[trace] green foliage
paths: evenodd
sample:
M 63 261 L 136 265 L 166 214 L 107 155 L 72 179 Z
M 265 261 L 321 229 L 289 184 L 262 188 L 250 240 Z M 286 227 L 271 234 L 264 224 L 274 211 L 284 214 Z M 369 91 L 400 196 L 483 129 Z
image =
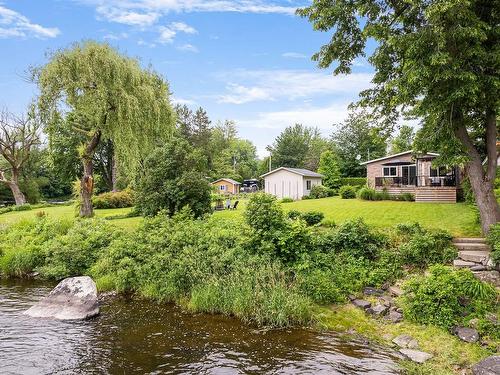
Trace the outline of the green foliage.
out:
M 356 197 L 356 191 L 354 187 L 349 185 L 345 185 L 340 188 L 339 193 L 342 199 L 352 199 Z
M 366 187 L 362 187 L 357 193 L 358 198 L 363 200 L 376 201 L 387 200 L 406 201 L 410 202 L 415 200 L 414 194 L 409 193 L 404 193 L 397 195 L 390 195 L 385 188 L 383 191 L 378 191 L 374 189 Z
M 306 223 L 307 225 L 312 226 L 318 224 L 324 219 L 324 215 L 322 212 L 318 211 L 309 211 L 302 214 L 301 217 Z
M 337 157 L 331 150 L 327 150 L 322 153 L 320 158 L 318 172 L 323 175 L 323 184 L 327 187 L 331 189 L 338 189 L 341 185 L 341 175 L 340 168 L 338 164 Z
M 284 213 L 281 206 L 275 197 L 269 194 L 260 192 L 252 195 L 248 203 L 244 214 L 247 224 L 258 234 L 274 236 L 273 235 L 284 227 Z
M 496 224 L 491 227 L 489 234 L 488 232 L 487 241 L 490 246 L 491 246 L 492 250 L 491 257 L 495 263 L 496 265 L 500 264 L 500 224 Z
M 390 153 L 395 154 L 411 150 L 413 149 L 413 143 L 415 136 L 415 132 L 414 128 L 408 125 L 402 125 L 399 130 L 399 132 L 396 136 L 392 138 L 391 143 L 391 148 Z
M 413 321 L 424 324 L 430 324 L 446 328 L 450 328 L 455 325 L 463 325 L 466 317 L 482 317 L 487 311 L 492 311 L 498 294 L 493 287 L 476 279 L 470 271 L 462 269 L 457 270 L 440 265 L 435 265 L 429 268 L 429 275 L 415 276 L 404 284 L 404 294 L 401 300 L 405 317 Z
M 291 210 L 287 212 L 287 217 L 293 220 L 298 219 L 300 219 L 302 215 L 302 212 L 297 210 Z
M 90 268 L 96 261 L 99 257 L 104 249 L 116 238 L 121 234 L 116 228 L 103 219 L 86 219 L 76 221 L 73 227 L 68 230 L 66 234 L 59 236 L 48 242 L 43 246 L 44 265 L 38 268 L 41 275 L 48 278 L 59 279 L 66 277 L 83 275 L 87 274 Z
M 281 203 L 290 203 L 294 202 L 294 199 L 289 197 L 284 197 L 286 198 L 282 198 L 280 202 Z
M 336 191 L 332 189 L 322 185 L 313 185 L 311 189 L 309 196 L 309 198 L 314 199 L 327 198 L 325 197 L 333 196 L 335 192 Z
M 8 276 L 20 277 L 25 276 L 44 263 L 44 259 L 43 246 L 49 241 L 67 232 L 71 224 L 68 220 L 54 220 L 43 216 L 32 220 L 23 220 L 4 228 L 0 228 L 0 269 L 2 273 Z
M 349 185 L 357 187 L 363 187 L 367 185 L 367 181 L 366 177 L 344 177 L 342 178 L 341 179 L 341 185 Z
M 430 265 L 438 263 L 445 264 L 450 263 L 457 255 L 457 250 L 452 243 L 452 236 L 447 232 L 443 230 L 430 230 L 422 228 L 418 223 L 412 224 L 401 224 L 397 226 L 397 230 L 401 236 L 405 237 L 406 241 L 399 247 L 400 256 L 404 264 L 421 268 L 425 268 Z
M 187 205 L 197 218 L 211 211 L 211 187 L 201 171 L 198 155 L 185 140 L 173 139 L 162 147 L 157 149 L 144 161 L 144 165 L 138 173 L 140 177 L 136 187 L 136 204 L 137 210 L 146 216 L 152 216 L 165 209 L 168 215 L 173 215 Z
M 134 205 L 134 194 L 131 190 L 127 189 L 126 190 L 115 192 L 108 192 L 97 195 L 92 198 L 92 203 L 95 209 L 100 209 L 120 208 L 131 207 Z
M 357 193 L 357 195 L 359 199 L 372 201 L 376 200 L 377 194 L 377 193 L 374 189 L 366 187 L 362 187 Z

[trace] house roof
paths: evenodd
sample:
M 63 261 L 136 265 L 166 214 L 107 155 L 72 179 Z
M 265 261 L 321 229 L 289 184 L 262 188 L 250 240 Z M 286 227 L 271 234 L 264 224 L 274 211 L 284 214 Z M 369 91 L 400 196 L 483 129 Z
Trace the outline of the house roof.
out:
M 323 175 L 306 169 L 294 168 L 284 167 L 280 167 L 278 168 L 273 170 L 260 176 L 261 178 L 269 175 L 281 170 L 285 170 L 306 177 L 318 177 L 322 179 Z
M 230 183 L 234 185 L 240 185 L 242 184 L 232 179 L 228 178 L 221 178 L 217 180 L 212 182 L 212 184 L 214 184 L 220 181 L 225 181 Z
M 365 165 L 380 161 L 381 161 L 397 157 L 413 153 L 415 151 L 411 150 L 409 150 L 400 153 L 394 154 L 379 158 L 370 160 L 360 163 L 361 165 Z M 438 155 L 440 154 L 436 153 L 429 152 L 424 155 L 436 156 L 440 156 Z

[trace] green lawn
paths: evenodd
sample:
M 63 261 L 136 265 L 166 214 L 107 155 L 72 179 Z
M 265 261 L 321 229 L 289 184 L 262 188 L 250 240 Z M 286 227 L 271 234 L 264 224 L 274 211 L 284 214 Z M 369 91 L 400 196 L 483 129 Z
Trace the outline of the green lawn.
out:
M 389 201 L 365 201 L 357 199 L 342 199 L 338 197 L 311 200 L 304 200 L 283 204 L 284 210 L 319 211 L 325 213 L 325 219 L 330 219 L 339 224 L 349 219 L 361 217 L 369 224 L 381 228 L 407 222 L 417 222 L 426 227 L 446 229 L 456 236 L 481 236 L 480 228 L 475 219 L 475 214 L 471 207 L 463 203 L 452 204 L 442 203 L 424 203 Z M 246 201 L 241 201 L 237 211 L 222 211 L 215 214 L 223 217 L 236 217 L 242 214 Z
M 471 207 L 463 203 L 451 204 L 405 202 L 387 201 L 364 201 L 356 199 L 345 200 L 337 197 L 313 200 L 305 200 L 283 204 L 285 210 L 309 211 L 314 210 L 323 212 L 326 219 L 334 220 L 338 224 L 353 218 L 361 217 L 369 224 L 381 228 L 407 222 L 418 222 L 425 227 L 446 229 L 456 236 L 480 236 L 480 227 L 475 221 L 475 215 Z M 24 218 L 34 217 L 36 212 L 43 211 L 50 216 L 55 218 L 62 217 L 72 217 L 76 214 L 73 206 L 57 206 L 35 209 L 30 211 L 12 212 L 0 215 L 0 224 L 8 224 Z M 237 210 L 233 211 L 221 211 L 215 213 L 215 218 L 222 217 L 241 219 L 246 204 L 246 200 L 241 200 Z M 128 230 L 135 228 L 143 218 L 135 217 L 112 220 L 113 224 Z M 130 212 L 130 208 L 116 209 L 96 210 L 96 217 L 113 216 Z
M 42 211 L 53 218 L 60 218 L 64 217 L 68 218 L 75 217 L 75 206 L 52 206 L 50 207 L 39 208 L 27 211 L 11 212 L 0 215 L 0 224 L 9 224 L 22 219 L 35 217 L 36 213 Z M 118 219 L 110 221 L 118 226 L 128 230 L 134 229 L 143 218 L 138 217 L 134 217 L 130 218 Z M 111 209 L 95 210 L 95 215 L 98 217 L 103 217 L 126 214 L 131 211 L 131 208 L 120 208 L 118 209 Z

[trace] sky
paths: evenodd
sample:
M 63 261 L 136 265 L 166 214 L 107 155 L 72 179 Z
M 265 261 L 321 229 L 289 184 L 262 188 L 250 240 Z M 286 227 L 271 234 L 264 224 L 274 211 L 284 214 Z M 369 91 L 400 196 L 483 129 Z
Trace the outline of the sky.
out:
M 174 102 L 185 104 L 194 109 L 200 106 L 206 109 L 212 121 L 230 119 L 236 122 L 240 137 L 251 140 L 257 147 L 259 157 L 267 156 L 266 148 L 285 127 L 298 123 L 318 127 L 325 136 L 330 135 L 334 127 L 347 117 L 347 106 L 358 99 L 359 91 L 369 87 L 373 69 L 363 58 L 355 60 L 352 74 L 345 76 L 334 76 L 331 69 L 319 69 L 310 57 L 331 38 L 331 33 L 314 31 L 308 21 L 295 15 L 295 9 L 310 4 L 309 0 L 12 0 L 0 0 L 0 107 L 5 107 L 14 112 L 22 112 L 37 93 L 36 86 L 28 82 L 26 73 L 29 66 L 43 64 L 49 51 L 67 47 L 73 42 L 90 39 L 109 43 L 123 53 L 139 59 L 144 66 L 150 65 L 168 81 Z

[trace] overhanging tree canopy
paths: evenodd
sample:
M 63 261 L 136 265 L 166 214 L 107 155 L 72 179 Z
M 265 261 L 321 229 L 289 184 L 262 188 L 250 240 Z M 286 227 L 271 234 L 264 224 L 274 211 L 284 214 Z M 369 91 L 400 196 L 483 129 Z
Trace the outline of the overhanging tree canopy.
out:
M 497 166 L 496 148 L 497 128 L 497 118 L 500 100 L 500 0 L 436 0 L 432 1 L 416 0 L 338 0 L 334 1 L 314 0 L 312 5 L 297 12 L 301 15 L 309 18 L 315 29 L 322 31 L 334 30 L 331 41 L 312 57 L 324 68 L 337 61 L 334 73 L 350 73 L 353 60 L 365 54 L 365 48 L 368 40 L 375 40 L 378 45 L 368 60 L 375 68 L 373 87 L 361 93 L 361 104 L 372 108 L 375 114 L 389 126 L 394 124 L 402 112 L 423 120 L 423 130 L 433 143 L 439 145 L 441 153 L 456 157 L 462 155 L 467 159 L 469 175 L 480 213 L 483 231 L 488 232 L 490 226 L 500 220 L 500 210 L 493 192 L 493 182 Z M 477 143 L 485 143 L 489 162 L 484 170 Z
M 120 160 L 120 168 L 130 172 L 135 170 L 139 162 L 145 158 L 154 147 L 170 136 L 174 126 L 174 116 L 170 103 L 168 86 L 162 77 L 149 68 L 144 70 L 136 60 L 122 55 L 107 44 L 89 41 L 74 44 L 68 48 L 54 52 L 49 57 L 49 61 L 44 67 L 33 69 L 33 77 L 40 89 L 39 104 L 49 137 L 55 129 L 48 125 L 66 124 L 73 132 L 83 135 L 85 140 L 80 149 L 80 155 L 84 170 L 81 185 L 81 216 L 92 216 L 91 198 L 93 187 L 92 159 L 98 145 L 104 140 L 112 140 L 116 156 Z M 54 117 L 63 115 L 68 122 L 53 121 Z

